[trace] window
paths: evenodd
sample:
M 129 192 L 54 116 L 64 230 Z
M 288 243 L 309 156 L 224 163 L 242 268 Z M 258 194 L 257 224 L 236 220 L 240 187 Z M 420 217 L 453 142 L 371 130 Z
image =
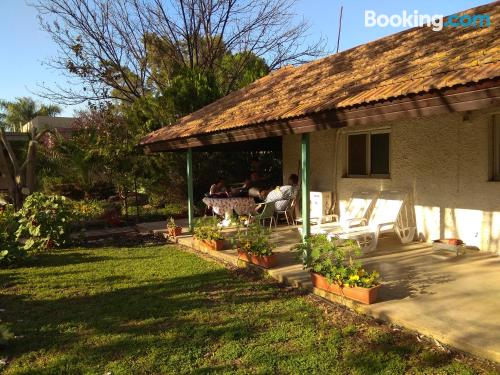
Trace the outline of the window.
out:
M 348 135 L 348 175 L 367 175 L 367 165 L 366 161 L 367 157 L 367 134 L 358 134 L 354 135 Z
M 495 115 L 492 122 L 493 132 L 493 161 L 492 165 L 493 169 L 493 173 L 492 176 L 494 181 L 500 181 L 500 125 L 499 116 Z
M 347 160 L 347 166 L 348 176 L 386 177 L 390 175 L 390 133 L 386 131 L 375 131 L 369 132 L 353 134 L 348 135 L 347 144 L 348 153 Z

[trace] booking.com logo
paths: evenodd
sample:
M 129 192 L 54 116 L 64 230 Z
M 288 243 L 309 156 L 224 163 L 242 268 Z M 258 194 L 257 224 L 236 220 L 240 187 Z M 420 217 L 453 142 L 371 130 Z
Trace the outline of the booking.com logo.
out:
M 489 27 L 491 23 L 489 14 L 477 14 L 471 15 L 467 14 L 459 15 L 456 14 L 449 16 L 445 22 L 443 15 L 438 15 L 420 14 L 417 9 L 410 13 L 405 10 L 400 14 L 394 14 L 390 15 L 382 14 L 378 14 L 373 10 L 365 10 L 365 27 L 389 27 L 409 27 L 426 26 L 431 27 L 433 31 L 440 31 L 445 27 Z

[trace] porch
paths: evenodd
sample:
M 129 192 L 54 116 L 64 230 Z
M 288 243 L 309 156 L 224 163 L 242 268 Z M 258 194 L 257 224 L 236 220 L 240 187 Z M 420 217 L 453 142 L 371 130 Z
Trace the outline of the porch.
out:
M 381 39 L 373 44 L 297 67 L 283 68 L 233 94 L 143 138 L 140 143 L 146 153 L 186 152 L 189 229 L 194 225 L 193 153 L 220 147 L 239 150 L 250 144 L 261 147 L 261 141 L 281 139 L 284 179 L 292 173 L 300 175 L 300 204 L 304 237 L 310 233 L 310 191 L 330 193 L 335 206 L 333 212 L 342 216 L 353 192 L 399 191 L 411 197 L 416 241 L 403 246 L 392 237 L 381 238 L 377 248 L 365 260 L 365 265 L 380 272 L 383 285 L 379 302 L 371 306 L 351 305 L 355 309 L 415 330 L 452 346 L 500 362 L 500 322 L 498 318 L 500 289 L 499 258 L 490 254 L 500 251 L 500 199 L 497 182 L 500 178 L 500 158 L 499 137 L 492 142 L 493 131 L 500 132 L 498 117 L 500 90 L 497 65 L 489 64 L 497 58 L 484 52 L 483 45 L 496 45 L 498 38 L 486 28 L 470 36 L 480 38 L 475 45 L 469 38 L 450 32 L 433 35 L 419 59 L 407 61 L 409 45 L 400 43 L 403 35 L 409 36 L 408 43 L 414 43 L 423 33 L 421 28 L 413 34 L 398 34 L 397 39 Z M 281 282 L 312 290 L 309 276 L 290 252 L 290 248 L 301 240 L 296 228 L 278 228 L 273 235 L 278 247 L 279 266 L 266 272 Z M 428 242 L 441 238 L 457 238 L 485 252 L 470 252 L 463 256 L 435 256 Z M 234 264 L 238 263 L 235 249 L 209 253 L 214 257 Z M 454 56 L 469 56 L 475 64 L 458 65 Z M 486 59 L 477 61 L 471 45 L 478 47 Z M 192 239 L 187 236 L 178 240 L 189 247 Z M 369 222 L 376 225 L 395 221 L 394 220 Z M 345 302 L 323 293 L 324 298 Z M 376 56 L 370 53 L 378 48 Z
M 288 285 L 305 289 L 331 301 L 343 304 L 354 310 L 414 331 L 437 340 L 452 347 L 495 361 L 500 362 L 500 341 L 498 337 L 500 322 L 498 315 L 500 308 L 500 275 L 497 271 L 500 264 L 498 256 L 483 252 L 469 252 L 465 255 L 441 254 L 434 253 L 429 244 L 421 242 L 402 245 L 395 236 L 388 235 L 381 238 L 376 250 L 367 256 L 363 257 L 363 261 L 368 269 L 376 269 L 380 272 L 383 285 L 377 303 L 370 305 L 362 305 L 313 288 L 307 271 L 303 270 L 301 265 L 291 248 L 301 240 L 297 227 L 281 227 L 274 230 L 272 236 L 277 246 L 278 266 L 264 272 L 269 276 Z M 236 266 L 246 266 L 244 262 L 239 262 L 235 248 L 221 251 L 210 251 L 209 256 Z M 192 238 L 189 234 L 178 238 L 180 244 L 190 247 Z M 184 222 L 184 233 L 188 233 L 188 224 Z M 232 230 L 224 230 L 229 234 Z M 227 247 L 232 247 L 228 241 Z M 154 229 L 151 225 L 148 230 Z

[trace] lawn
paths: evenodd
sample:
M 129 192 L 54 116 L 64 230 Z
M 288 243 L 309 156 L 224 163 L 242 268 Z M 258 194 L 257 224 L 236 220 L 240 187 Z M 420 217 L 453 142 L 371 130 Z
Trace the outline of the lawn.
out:
M 417 342 L 413 335 L 373 321 L 339 307 L 331 307 L 297 291 L 284 288 L 268 280 L 260 280 L 183 251 L 172 245 L 123 248 L 72 249 L 45 254 L 24 267 L 1 271 L 0 317 L 16 336 L 1 357 L 8 356 L 10 362 L 4 369 L 4 374 L 101 374 L 267 373 L 390 374 L 424 373 L 429 374 L 456 374 L 495 373 L 489 365 L 460 355 L 446 354 L 424 343 Z

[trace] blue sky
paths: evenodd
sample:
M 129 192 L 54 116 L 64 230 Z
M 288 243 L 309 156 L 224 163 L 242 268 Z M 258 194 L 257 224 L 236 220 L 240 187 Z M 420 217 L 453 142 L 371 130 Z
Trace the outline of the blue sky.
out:
M 27 5 L 23 0 L 0 0 L 0 98 L 10 100 L 20 96 L 35 96 L 29 91 L 37 91 L 37 83 L 52 84 L 56 82 L 64 85 L 64 80 L 59 73 L 48 68 L 43 62 L 57 53 L 57 49 L 49 37 L 39 27 L 35 10 Z M 296 11 L 299 17 L 303 17 L 311 23 L 310 38 L 316 38 L 321 35 L 328 39 L 328 50 L 335 51 L 340 6 L 344 4 L 344 12 L 340 47 L 340 51 L 362 44 L 399 31 L 404 28 L 365 28 L 364 23 L 364 10 L 373 10 L 380 14 L 400 14 L 404 10 L 411 12 L 416 9 L 422 14 L 440 14 L 447 15 L 486 3 L 490 1 L 468 0 L 399 0 L 297 0 Z M 65 107 L 62 115 L 71 116 L 75 107 Z

